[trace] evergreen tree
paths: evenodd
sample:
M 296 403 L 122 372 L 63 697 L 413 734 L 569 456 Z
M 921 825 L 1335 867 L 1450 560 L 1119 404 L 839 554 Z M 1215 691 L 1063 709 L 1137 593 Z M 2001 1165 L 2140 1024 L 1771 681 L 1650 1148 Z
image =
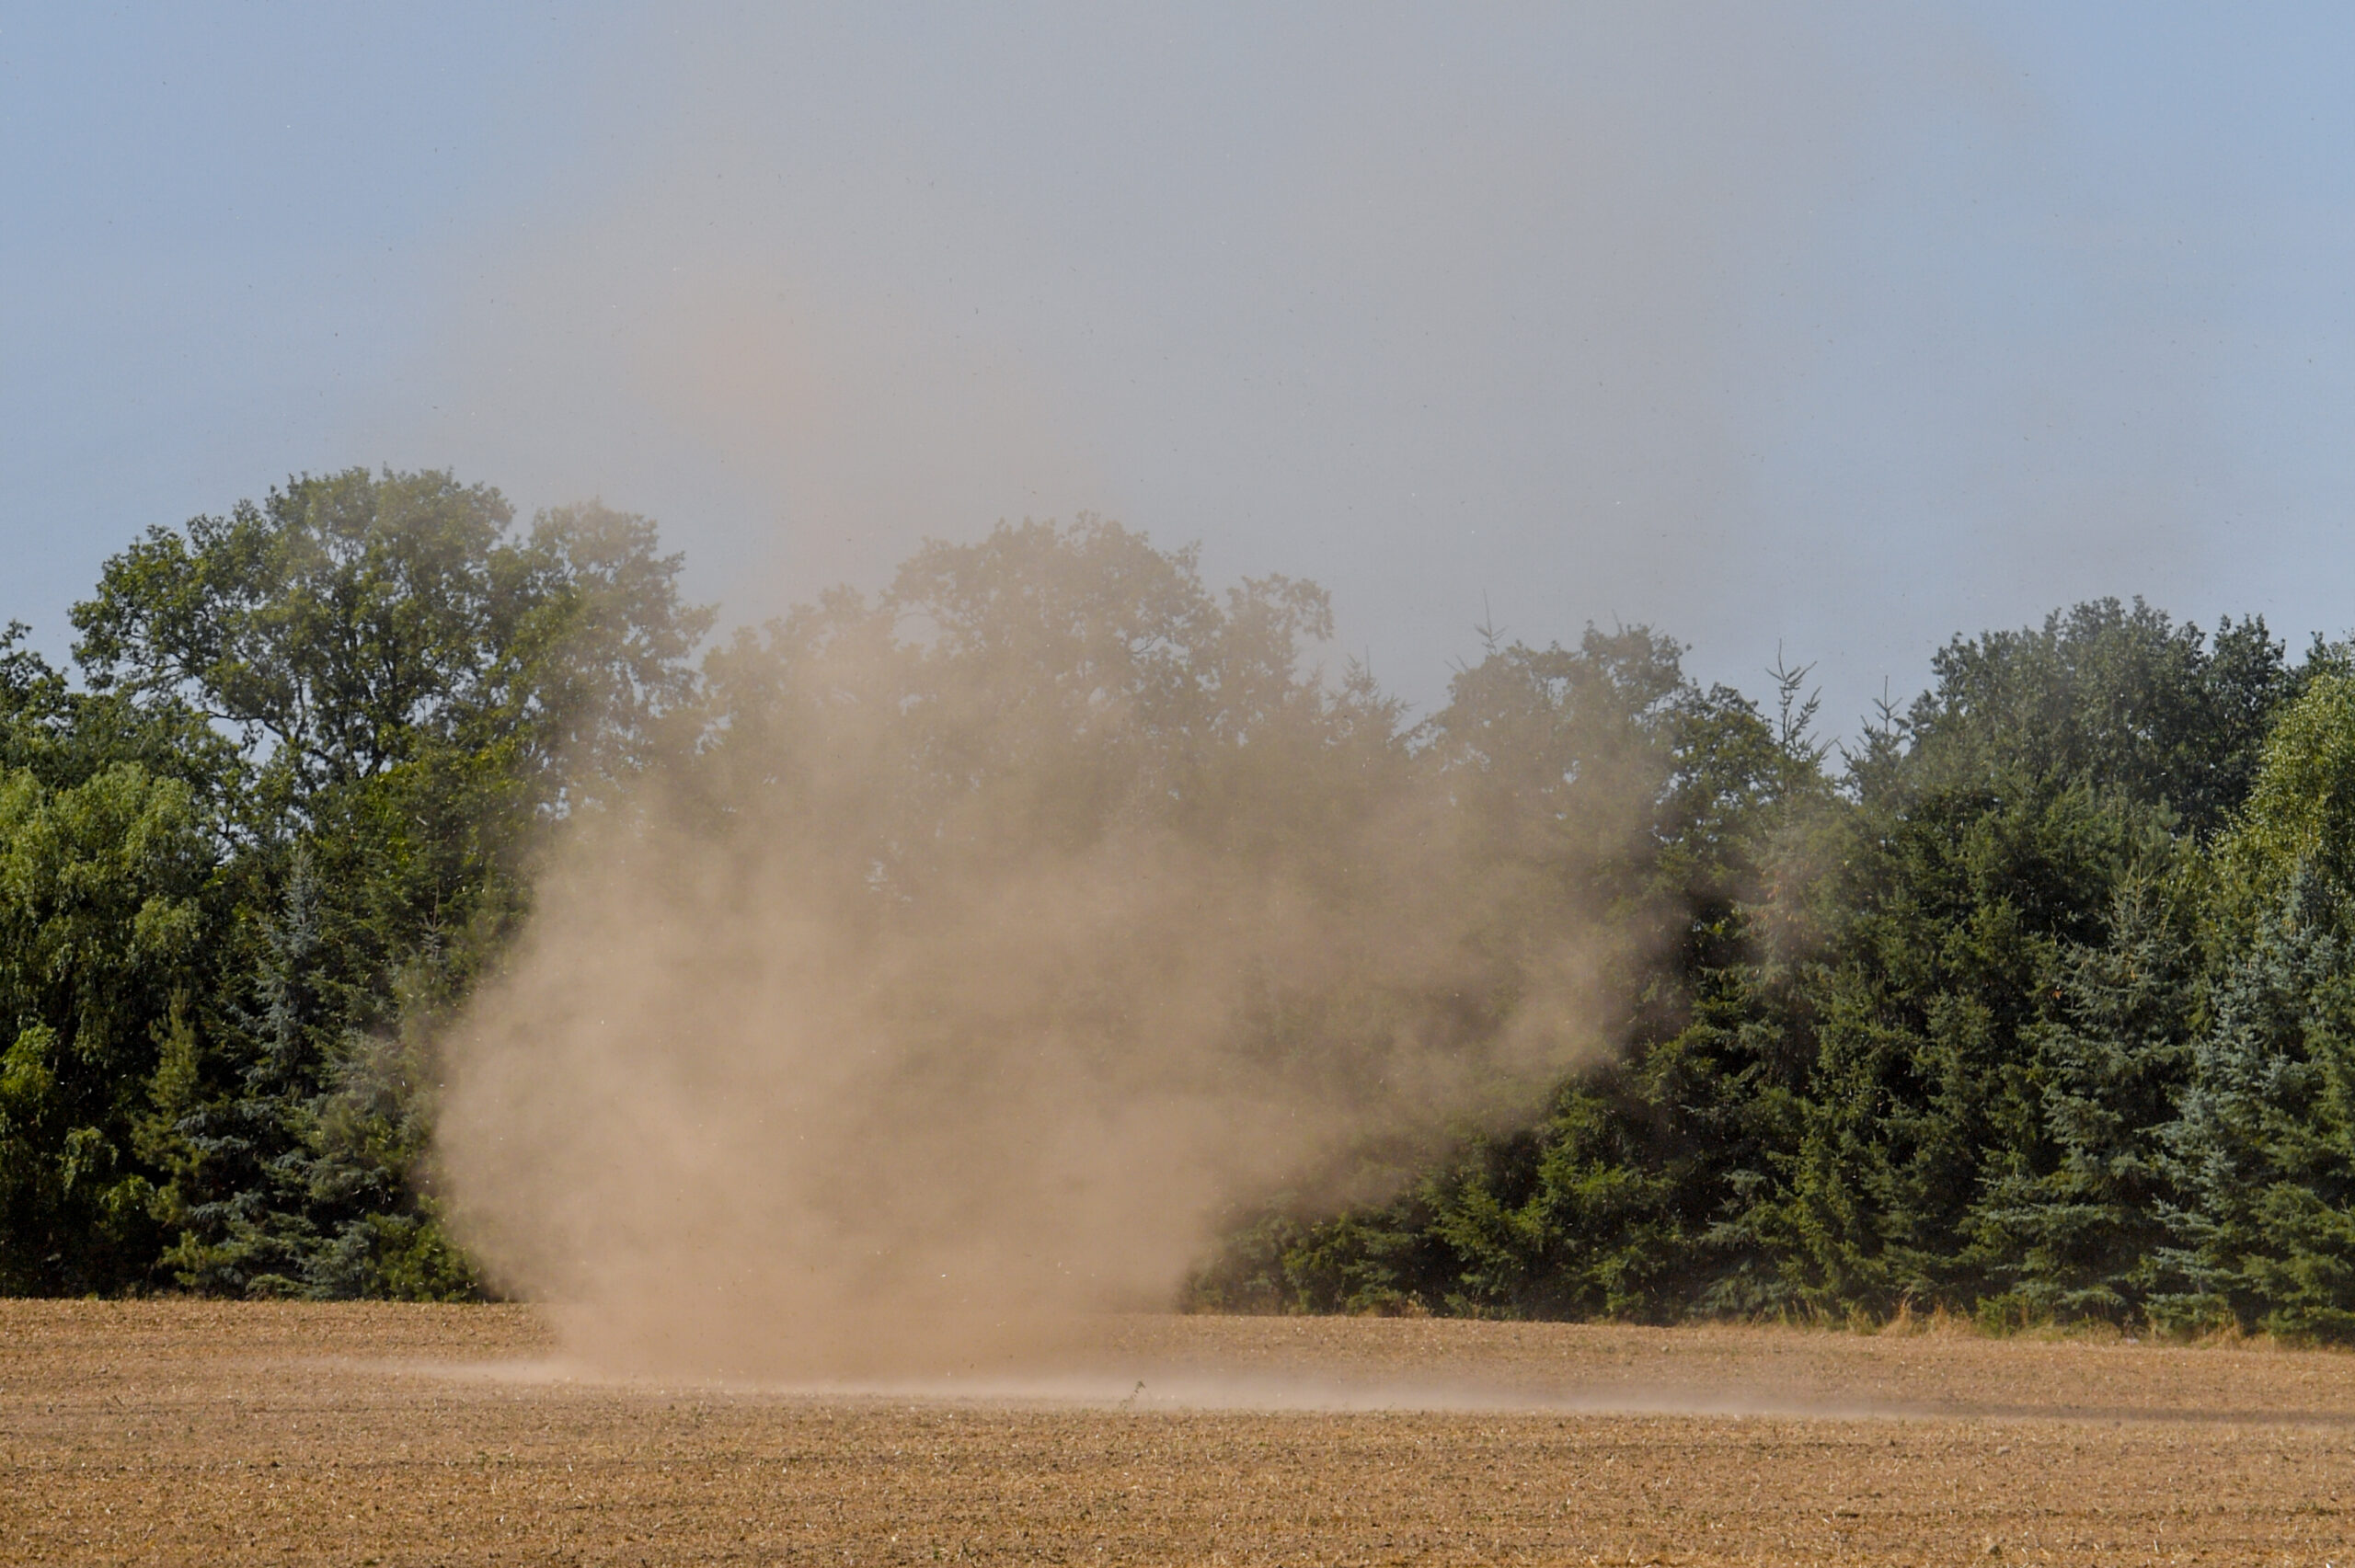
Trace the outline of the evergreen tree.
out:
M 1258 866 L 1316 917 L 1316 984 L 1249 956 L 1235 1017 L 1251 1069 L 1352 1105 L 1399 1040 L 1490 1094 L 1445 1140 L 1389 1127 L 1342 1152 L 1339 1213 L 1292 1197 L 1246 1207 L 1195 1295 L 1223 1307 L 1631 1317 L 1887 1310 L 1910 1299 L 2017 1321 L 2094 1317 L 2355 1338 L 2355 662 L 2319 641 L 2297 669 L 2257 619 L 2201 629 L 2109 599 L 1947 646 L 1929 690 L 1868 728 L 1830 777 L 1800 671 L 1777 667 L 1775 712 L 1685 678 L 1677 644 L 1640 626 L 1538 649 L 1495 635 L 1420 726 L 1356 667 L 1329 683 L 1300 659 L 1332 626 L 1321 590 L 1278 578 L 1212 594 L 1193 558 L 1102 521 L 1002 527 L 975 545 L 927 544 L 878 597 L 841 590 L 689 666 L 710 615 L 683 603 L 651 523 L 592 505 L 515 523 L 499 493 L 432 472 L 298 477 L 259 503 L 149 533 L 106 564 L 69 673 L 0 631 L 0 1288 L 334 1297 L 467 1295 L 480 1286 L 442 1230 L 431 1173 L 435 1039 L 525 918 L 544 836 L 615 808 L 659 760 L 689 822 L 808 878 L 813 899 L 860 932 L 916 921 L 936 896 L 1117 841 L 1189 865 Z M 1424 914 L 1413 949 L 1359 948 L 1348 910 Z M 1101 975 L 1059 1000 L 1081 1036 L 1133 1002 Z M 1531 1029 L 1552 1063 L 1580 1036 L 1590 1058 L 1542 1095 L 1522 1059 Z M 1384 840 L 1415 823 L 1410 876 Z
M 2200 974 L 2180 881 L 2142 876 L 2121 887 L 2102 944 L 2073 944 L 2063 960 L 2057 1017 L 2034 1036 L 2031 1076 L 2040 1086 L 2041 1138 L 2009 1152 L 2008 1163 L 1992 1173 L 1972 1221 L 1972 1245 L 1993 1277 L 2013 1282 L 1994 1306 L 2026 1319 L 2131 1319 L 2153 1282 L 2154 1256 L 2170 1237 L 2162 1213 L 2173 1192 L 2165 1135 L 2189 1070 Z
M 2178 1242 L 2159 1253 L 2163 1288 L 2150 1300 L 2154 1318 L 2185 1327 L 2227 1322 L 2289 1334 L 2346 1337 L 2355 1331 L 2355 982 L 2346 961 L 2346 897 L 2312 868 L 2300 873 L 2260 924 L 2252 945 L 2231 963 L 2217 987 L 2214 1024 L 2196 1047 L 2179 1116 L 2164 1132 L 2177 1200 L 2161 1208 Z

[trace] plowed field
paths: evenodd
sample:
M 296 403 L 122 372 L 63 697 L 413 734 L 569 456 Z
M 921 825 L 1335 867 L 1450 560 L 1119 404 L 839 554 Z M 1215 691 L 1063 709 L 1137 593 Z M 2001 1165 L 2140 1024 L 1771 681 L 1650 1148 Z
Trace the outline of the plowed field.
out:
M 57 1563 L 1474 1562 L 2355 1562 L 2355 1356 L 2266 1349 L 1724 1329 L 1662 1330 L 1430 1322 L 1182 1319 L 1118 1321 L 1077 1372 L 1022 1386 L 833 1391 L 603 1380 L 566 1369 L 536 1320 L 521 1309 L 0 1302 L 0 1562 Z

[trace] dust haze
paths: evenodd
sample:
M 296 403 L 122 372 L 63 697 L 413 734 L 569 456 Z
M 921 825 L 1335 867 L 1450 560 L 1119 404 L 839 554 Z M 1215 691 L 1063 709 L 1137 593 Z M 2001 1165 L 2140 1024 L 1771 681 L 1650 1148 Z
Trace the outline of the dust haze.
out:
M 1817 667 L 1835 728 L 1915 681 L 1947 631 L 2026 621 L 2067 600 L 2135 591 L 2201 617 L 2279 596 L 2216 596 L 2245 559 L 2204 555 L 2219 496 L 2239 495 L 2190 348 L 2213 279 L 2179 266 L 2179 235 L 2097 227 L 2109 189 L 2072 168 L 2049 91 L 1986 17 L 1827 0 L 1765 12 L 1708 4 L 1507 9 L 1469 25 L 1447 8 L 1329 7 L 1134 17 L 1051 6 L 981 17 L 844 25 L 695 6 L 632 40 L 611 81 L 580 95 L 580 167 L 452 253 L 435 376 L 396 387 L 359 456 L 408 453 L 555 499 L 593 491 L 661 518 L 687 550 L 694 590 L 757 618 L 842 579 L 876 589 L 925 535 L 1096 508 L 1168 539 L 1200 539 L 1217 576 L 1294 572 L 1335 589 L 1341 641 L 1416 703 L 1434 705 L 1483 612 L 1538 642 L 1613 620 L 1657 625 L 1692 642 L 1695 674 L 1749 688 L 1780 647 Z
M 1589 811 L 1540 856 L 1485 834 L 1472 778 L 1439 768 L 1378 693 L 1312 661 L 1331 619 L 1319 591 L 1278 578 L 1210 593 L 1191 562 L 1113 524 L 1005 528 L 978 546 L 931 545 L 877 599 L 844 591 L 739 641 L 713 665 L 718 735 L 563 833 L 515 960 L 454 1034 L 440 1156 L 462 1231 L 506 1288 L 558 1309 L 575 1353 L 606 1366 L 790 1376 L 933 1377 L 1048 1356 L 1097 1313 L 1173 1307 L 1232 1207 L 1285 1192 L 1331 1201 L 1369 1193 L 1432 1136 L 1523 1117 L 1608 1027 L 1611 979 L 1642 924 L 1585 909 L 1568 872 L 1607 860 L 1638 819 L 1598 765 Z
M 1232 601 L 1166 578 L 1107 533 L 1053 555 L 944 545 L 881 593 L 838 595 L 748 639 L 722 670 L 723 736 L 565 834 L 523 948 L 454 1038 L 442 1162 L 461 1226 L 508 1289 L 571 1308 L 577 1344 L 609 1360 L 907 1375 L 1044 1344 L 1089 1312 L 1172 1303 L 1231 1207 L 1282 1191 L 1327 1201 L 1372 1189 L 1448 1128 L 1511 1123 L 1607 1034 L 1644 913 L 1585 897 L 1579 866 L 1610 863 L 1642 789 L 1597 783 L 1547 858 L 1492 839 L 1448 772 L 1407 756 L 1402 715 L 1343 686 L 1338 648 L 1365 652 L 1430 708 L 1484 611 L 1536 641 L 1624 619 L 1697 637 L 1694 668 L 1744 684 L 1781 645 L 1821 670 L 1835 726 L 1927 654 L 1924 632 L 2033 614 L 2069 596 L 2165 589 L 2215 465 L 2175 328 L 2206 296 L 2131 232 L 2090 247 L 2045 96 L 1979 20 L 1830 3 L 1768 17 L 1706 5 L 1528 13 L 1477 29 L 1443 11 L 1131 21 L 1049 10 L 1026 26 L 688 25 L 634 40 L 584 110 L 581 164 L 530 212 L 453 249 L 440 378 L 382 424 L 423 452 L 537 488 L 593 488 L 664 516 L 737 615 L 845 579 L 874 590 L 925 532 L 1101 505 L 1163 537 L 1200 537 L 1219 571 L 1313 572 L 1337 584 L 1342 622 L 1271 587 Z

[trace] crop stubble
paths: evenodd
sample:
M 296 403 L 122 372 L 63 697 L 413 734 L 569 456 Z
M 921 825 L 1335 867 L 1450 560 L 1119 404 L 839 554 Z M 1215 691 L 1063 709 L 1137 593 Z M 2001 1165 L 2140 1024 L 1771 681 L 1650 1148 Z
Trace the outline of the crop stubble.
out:
M 1524 1562 L 2355 1562 L 2355 1357 L 2335 1353 L 1725 1328 L 1659 1329 L 1365 1320 L 1124 1319 L 1107 1325 L 1057 1382 L 961 1391 L 837 1392 L 591 1379 L 555 1363 L 544 1325 L 523 1309 L 161 1303 L 0 1303 L 0 1562 L 53 1563 L 520 1563 Z

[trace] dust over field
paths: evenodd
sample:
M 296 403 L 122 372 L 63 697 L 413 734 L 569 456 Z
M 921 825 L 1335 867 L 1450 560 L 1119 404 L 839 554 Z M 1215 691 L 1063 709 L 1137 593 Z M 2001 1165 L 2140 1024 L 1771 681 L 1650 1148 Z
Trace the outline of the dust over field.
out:
M 1052 1383 L 977 1371 L 970 1390 L 821 1390 L 604 1381 L 568 1371 L 540 1321 L 512 1308 L 0 1302 L 0 1560 L 11 1562 L 676 1563 L 984 1562 L 2350 1562 L 2355 1528 L 2355 1356 L 2277 1350 L 1723 1329 L 1677 1330 L 1350 1320 L 1120 1318 Z

